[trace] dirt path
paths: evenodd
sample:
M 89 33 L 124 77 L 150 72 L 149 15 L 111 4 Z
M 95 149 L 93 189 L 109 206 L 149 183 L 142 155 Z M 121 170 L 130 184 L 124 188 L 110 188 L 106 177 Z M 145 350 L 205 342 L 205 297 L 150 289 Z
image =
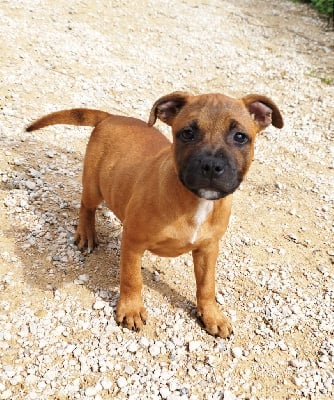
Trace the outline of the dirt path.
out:
M 326 24 L 311 8 L 288 1 L 272 2 L 260 0 L 160 2 L 156 0 L 136 1 L 4 1 L 0 2 L 1 31 L 0 188 L 0 399 L 303 399 L 327 399 L 334 395 L 333 222 L 334 43 L 334 33 L 325 31 Z M 234 96 L 257 92 L 271 97 L 281 108 L 285 121 L 284 130 L 269 129 L 258 138 L 254 163 L 246 181 L 234 197 L 233 218 L 228 232 L 222 241 L 217 271 L 217 299 L 234 321 L 235 333 L 229 342 L 213 338 L 205 333 L 195 318 L 193 270 L 190 255 L 174 259 L 161 259 L 146 253 L 143 264 L 145 302 L 151 318 L 141 335 L 117 327 L 113 319 L 118 293 L 118 262 L 121 227 L 109 211 L 102 206 L 98 221 L 100 247 L 93 255 L 86 256 L 77 251 L 72 242 L 79 207 L 82 160 L 90 129 L 59 126 L 28 134 L 23 131 L 28 122 L 50 111 L 75 107 L 91 107 L 147 119 L 150 107 L 157 98 L 174 90 L 185 90 L 197 93 L 218 91 Z

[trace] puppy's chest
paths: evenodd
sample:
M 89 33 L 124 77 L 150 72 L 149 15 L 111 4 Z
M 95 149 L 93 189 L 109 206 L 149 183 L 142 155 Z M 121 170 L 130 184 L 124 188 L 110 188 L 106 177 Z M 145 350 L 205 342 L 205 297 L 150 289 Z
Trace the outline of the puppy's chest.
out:
M 180 218 L 177 222 L 167 226 L 155 239 L 148 250 L 161 256 L 174 257 L 192 250 L 198 241 L 208 234 L 206 230 L 203 231 L 206 223 L 210 217 L 214 207 L 214 203 L 215 202 L 201 199 L 194 213 Z
M 190 224 L 191 228 L 193 225 L 193 231 L 191 234 L 190 239 L 190 243 L 193 244 L 195 243 L 199 236 L 201 229 L 211 213 L 212 213 L 214 205 L 213 201 L 204 200 L 200 200 L 198 207 L 192 219 L 192 224 Z

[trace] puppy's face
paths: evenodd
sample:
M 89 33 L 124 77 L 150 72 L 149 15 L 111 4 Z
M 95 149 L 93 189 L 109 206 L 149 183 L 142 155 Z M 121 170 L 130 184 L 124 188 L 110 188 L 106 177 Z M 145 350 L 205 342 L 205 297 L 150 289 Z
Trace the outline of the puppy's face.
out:
M 254 141 L 257 133 L 273 122 L 272 113 L 275 112 L 276 126 L 282 127 L 283 123 L 281 116 L 277 108 L 269 99 L 256 95 L 251 95 L 239 100 L 219 94 L 213 94 L 197 96 L 184 95 L 183 99 L 178 91 L 173 97 L 163 100 L 155 109 L 155 116 L 172 126 L 175 167 L 180 180 L 184 186 L 198 196 L 210 200 L 215 200 L 226 196 L 232 193 L 238 188 L 250 166 L 253 157 Z M 271 107 L 260 101 L 258 97 L 269 101 Z
M 240 184 L 249 167 L 253 157 L 253 150 L 255 135 L 254 122 L 244 106 L 222 95 L 211 95 L 195 99 L 184 107 L 175 119 L 173 125 L 175 163 L 179 178 L 185 187 L 200 197 L 211 200 L 219 199 L 234 192 Z

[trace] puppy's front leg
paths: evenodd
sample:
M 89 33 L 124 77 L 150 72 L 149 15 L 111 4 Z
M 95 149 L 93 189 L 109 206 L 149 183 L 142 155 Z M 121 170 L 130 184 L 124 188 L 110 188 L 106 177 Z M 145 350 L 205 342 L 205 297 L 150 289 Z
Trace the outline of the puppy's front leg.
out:
M 197 249 L 192 252 L 194 262 L 194 266 L 197 288 L 197 294 L 196 292 L 198 314 L 201 318 L 207 331 L 214 336 L 219 336 L 226 339 L 232 332 L 232 326 L 230 322 L 220 311 L 216 302 L 215 295 L 215 274 L 216 262 L 218 254 L 218 243 L 214 242 Z
M 144 251 L 135 247 L 132 242 L 126 238 L 124 231 L 123 234 L 121 248 L 121 255 L 120 264 L 121 268 L 120 275 L 120 297 L 117 305 L 116 316 L 116 321 L 122 324 L 126 328 L 138 331 L 142 328 L 147 318 L 147 313 L 142 301 L 141 293 L 142 289 L 141 259 Z

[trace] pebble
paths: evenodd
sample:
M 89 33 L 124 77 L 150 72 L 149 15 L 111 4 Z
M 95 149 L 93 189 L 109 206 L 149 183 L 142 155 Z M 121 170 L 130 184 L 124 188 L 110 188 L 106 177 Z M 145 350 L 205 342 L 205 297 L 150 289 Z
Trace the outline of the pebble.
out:
M 160 281 L 160 275 L 158 271 L 154 271 L 153 274 L 153 280 L 156 282 Z
M 216 294 L 216 298 L 217 302 L 221 305 L 224 305 L 225 303 L 224 296 L 222 294 L 218 293 Z
M 129 352 L 134 353 L 136 353 L 139 347 L 137 343 L 135 342 L 131 342 L 127 348 Z
M 198 350 L 201 346 L 201 342 L 199 341 L 192 341 L 190 342 L 189 342 L 188 346 L 189 352 L 193 352 Z
M 243 349 L 240 347 L 233 347 L 231 350 L 231 352 L 233 357 L 238 359 L 242 357 L 243 355 Z
M 26 181 L 25 183 L 25 187 L 26 186 L 28 190 L 35 190 L 37 185 L 36 184 L 35 182 L 31 181 Z
M 149 349 L 150 354 L 154 357 L 160 354 L 160 346 L 156 345 L 158 344 L 154 344 L 150 346 Z
M 95 396 L 98 392 L 96 388 L 97 387 L 87 387 L 89 388 L 85 389 L 85 395 L 89 397 Z
M 139 340 L 140 347 L 141 346 L 145 348 L 148 348 L 150 344 L 150 341 L 144 336 L 142 336 Z
M 82 275 L 79 275 L 77 279 L 74 280 L 74 283 L 78 285 L 82 285 L 89 281 L 89 275 L 85 274 L 80 274 Z
M 223 395 L 222 399 L 227 400 L 236 400 L 236 396 L 229 390 L 225 390 L 223 393 Z
M 21 166 L 23 162 L 22 159 L 16 158 L 13 160 L 13 164 L 16 166 Z
M 162 387 L 159 391 L 160 395 L 162 399 L 168 399 L 171 394 L 171 391 L 166 387 Z
M 301 368 L 306 366 L 307 364 L 308 363 L 303 360 L 293 359 L 289 361 L 288 364 L 289 365 L 295 368 Z
M 113 382 L 107 378 L 102 378 L 101 383 L 101 385 L 104 390 L 108 390 L 112 388 L 113 384 Z
M 49 151 L 45 151 L 47 152 L 45 153 L 48 158 L 53 158 L 54 157 L 56 153 L 52 150 L 47 150 Z
M 107 305 L 105 301 L 101 300 L 96 300 L 96 301 L 93 305 L 93 309 L 97 310 L 101 310 L 102 309 Z
M 0 399 L 3 400 L 11 399 L 12 398 L 12 394 L 13 394 L 11 390 L 10 389 L 6 389 L 8 390 L 3 391 L 0 396 Z
M 124 369 L 124 370 L 127 374 L 131 376 L 133 375 L 135 371 L 133 367 L 129 365 L 126 365 Z
M 126 378 L 121 376 L 117 379 L 117 381 L 116 382 L 118 387 L 121 389 L 127 386 L 128 383 Z
M 280 340 L 277 344 L 279 345 L 277 346 L 281 349 L 279 350 L 286 351 L 288 350 L 288 347 L 284 341 Z
M 295 377 L 294 376 L 293 381 L 296 385 L 300 387 L 301 386 L 303 385 L 305 381 L 303 377 Z

